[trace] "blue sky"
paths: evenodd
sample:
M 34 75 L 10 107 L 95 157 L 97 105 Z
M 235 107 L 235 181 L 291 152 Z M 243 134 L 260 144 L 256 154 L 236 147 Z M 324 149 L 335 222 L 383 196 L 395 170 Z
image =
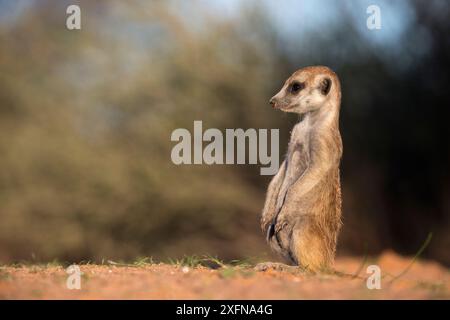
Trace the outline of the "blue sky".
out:
M 356 27 L 368 40 L 378 44 L 392 45 L 396 43 L 410 23 L 414 22 L 414 12 L 408 1 L 368 0 L 344 0 L 340 1 L 330 0 L 286 0 L 282 1 L 270 0 L 260 0 L 259 2 L 265 7 L 279 29 L 288 35 L 294 33 L 318 30 L 324 30 L 328 28 L 332 28 L 343 19 L 342 12 L 344 10 L 350 14 Z M 200 3 L 209 6 L 219 14 L 229 16 L 239 14 L 242 6 L 249 2 L 248 1 L 236 0 L 217 0 L 213 1 L 201 0 Z M 381 10 L 382 24 L 382 29 L 375 31 L 368 30 L 366 26 L 366 22 L 368 15 L 366 12 L 367 7 L 374 4 L 379 6 Z

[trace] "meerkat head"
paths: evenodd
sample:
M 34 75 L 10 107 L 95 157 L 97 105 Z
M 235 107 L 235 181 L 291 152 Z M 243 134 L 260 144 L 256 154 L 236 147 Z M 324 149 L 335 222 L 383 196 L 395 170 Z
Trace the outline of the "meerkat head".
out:
M 285 112 L 290 112 L 302 114 L 319 109 L 329 101 L 332 100 L 340 99 L 340 86 L 339 81 L 335 73 L 327 67 L 319 66 L 302 68 L 298 70 L 289 77 L 279 92 L 269 100 L 273 108 L 279 109 Z

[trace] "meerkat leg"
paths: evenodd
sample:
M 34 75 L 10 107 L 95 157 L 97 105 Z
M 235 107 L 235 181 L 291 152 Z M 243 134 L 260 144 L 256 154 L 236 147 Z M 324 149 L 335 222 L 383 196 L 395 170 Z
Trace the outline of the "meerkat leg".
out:
M 312 272 L 322 272 L 330 269 L 332 262 L 332 258 L 324 239 L 320 236 L 321 232 L 317 230 L 317 227 L 312 219 L 306 218 L 301 221 L 293 230 L 291 242 L 291 253 L 301 267 Z
M 269 185 L 263 210 L 261 217 L 261 227 L 265 233 L 270 229 L 270 225 L 273 221 L 277 214 L 276 209 L 276 204 L 280 188 L 285 176 L 286 167 L 285 160 L 281 165 L 279 170 L 272 180 Z

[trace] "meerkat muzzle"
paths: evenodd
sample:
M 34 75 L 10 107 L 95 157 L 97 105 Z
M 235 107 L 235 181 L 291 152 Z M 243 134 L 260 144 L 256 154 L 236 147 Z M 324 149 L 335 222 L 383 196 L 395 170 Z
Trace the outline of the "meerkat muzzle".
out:
M 277 101 L 273 96 L 269 101 L 269 102 L 273 109 L 274 107 L 274 110 L 277 106 L 276 107 L 277 103 Z

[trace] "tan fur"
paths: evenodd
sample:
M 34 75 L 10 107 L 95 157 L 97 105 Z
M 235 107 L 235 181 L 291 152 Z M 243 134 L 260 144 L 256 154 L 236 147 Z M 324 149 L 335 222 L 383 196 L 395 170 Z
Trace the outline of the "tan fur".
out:
M 293 128 L 286 158 L 279 170 L 270 183 L 261 219 L 261 227 L 267 235 L 267 239 L 272 248 L 292 263 L 313 271 L 331 268 L 334 258 L 338 233 L 341 226 L 341 196 L 339 170 L 339 165 L 342 154 L 342 144 L 339 129 L 339 114 L 341 94 L 339 81 L 335 73 L 326 67 L 316 66 L 298 70 L 286 81 L 282 89 L 271 100 L 272 106 L 286 112 L 294 112 L 302 115 L 303 119 Z M 301 84 L 302 88 L 294 93 L 293 84 Z

